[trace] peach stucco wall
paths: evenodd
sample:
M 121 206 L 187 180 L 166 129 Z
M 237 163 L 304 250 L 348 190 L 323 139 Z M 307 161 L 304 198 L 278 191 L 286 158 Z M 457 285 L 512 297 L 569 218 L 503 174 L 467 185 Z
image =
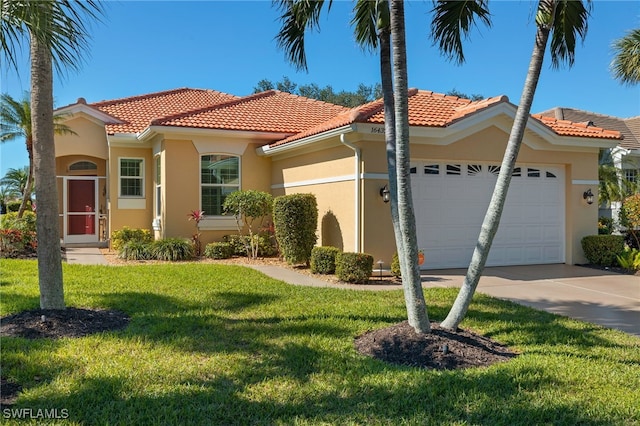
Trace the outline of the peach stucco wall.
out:
M 97 123 L 82 114 L 77 115 L 63 122 L 77 134 L 59 134 L 55 135 L 55 143 L 56 157 L 75 155 L 86 155 L 103 159 L 108 159 L 108 148 L 105 130 L 103 125 Z

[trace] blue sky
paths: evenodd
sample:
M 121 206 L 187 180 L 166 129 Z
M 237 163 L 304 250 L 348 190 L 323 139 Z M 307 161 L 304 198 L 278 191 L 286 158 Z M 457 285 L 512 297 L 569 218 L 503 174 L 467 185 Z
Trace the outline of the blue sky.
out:
M 353 3 L 349 1 L 334 1 L 331 11 L 321 16 L 321 32 L 310 34 L 307 41 L 308 73 L 298 71 L 286 62 L 283 52 L 277 48 L 274 38 L 279 28 L 278 12 L 269 1 L 111 1 L 106 4 L 107 15 L 103 23 L 93 25 L 90 51 L 80 71 L 55 77 L 54 92 L 56 107 L 73 103 L 80 97 L 92 102 L 184 87 L 213 89 L 237 95 L 249 95 L 260 79 L 281 80 L 284 75 L 299 84 L 331 85 L 336 90 L 355 90 L 360 82 L 371 86 L 379 81 L 378 59 L 375 54 L 361 50 L 354 41 L 350 24 Z M 449 62 L 433 47 L 428 35 L 431 1 L 410 1 L 406 7 L 409 86 L 437 92 L 457 91 L 486 96 L 507 95 L 514 104 L 518 104 L 533 45 L 535 29 L 533 16 L 537 1 L 494 1 L 490 2 L 493 26 L 476 29 L 465 43 L 466 62 L 461 67 Z M 640 1 L 594 0 L 586 41 L 577 48 L 575 66 L 552 69 L 547 55 L 532 110 L 538 112 L 557 106 L 571 107 L 621 117 L 640 116 L 640 87 L 623 86 L 612 79 L 608 68 L 612 58 L 611 42 L 633 28 L 640 27 Z M 24 52 L 18 72 L 3 64 L 0 68 L 0 92 L 19 98 L 29 87 L 28 54 Z M 9 169 L 27 165 L 23 140 L 0 144 L 0 177 Z

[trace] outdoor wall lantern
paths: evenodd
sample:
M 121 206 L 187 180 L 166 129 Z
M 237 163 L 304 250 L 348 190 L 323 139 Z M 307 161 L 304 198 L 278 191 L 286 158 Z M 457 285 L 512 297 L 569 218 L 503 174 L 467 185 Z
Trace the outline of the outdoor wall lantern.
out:
M 388 188 L 388 185 L 383 186 L 385 187 L 380 188 L 380 192 L 379 190 L 380 196 L 381 196 L 384 203 L 388 203 L 390 200 L 390 192 Z
M 594 194 L 593 194 L 591 189 L 589 189 L 583 193 L 583 197 L 589 205 L 593 204 L 594 200 Z

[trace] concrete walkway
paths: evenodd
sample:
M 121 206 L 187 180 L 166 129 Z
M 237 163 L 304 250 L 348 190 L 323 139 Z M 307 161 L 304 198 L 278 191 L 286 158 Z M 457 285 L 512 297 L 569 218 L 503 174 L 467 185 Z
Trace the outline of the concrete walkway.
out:
M 640 277 L 618 274 L 571 265 L 558 264 L 554 265 L 544 265 L 497 267 L 486 268 L 476 291 L 502 299 L 510 300 L 523 305 L 616 329 L 640 336 Z M 401 289 L 401 285 L 385 285 L 375 284 L 375 278 L 367 285 L 334 284 L 293 270 L 272 265 L 249 265 L 248 266 L 276 279 L 297 285 L 376 291 Z M 422 278 L 424 287 L 461 287 L 466 269 L 445 270 L 424 271 Z M 97 264 L 106 265 L 107 261 L 98 248 L 67 248 L 67 262 L 78 264 Z

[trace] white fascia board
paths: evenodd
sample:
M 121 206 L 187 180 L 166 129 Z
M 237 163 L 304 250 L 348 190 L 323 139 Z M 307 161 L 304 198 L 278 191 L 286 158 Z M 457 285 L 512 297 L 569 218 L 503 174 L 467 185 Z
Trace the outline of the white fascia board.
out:
M 190 136 L 215 136 L 225 138 L 274 141 L 286 138 L 292 135 L 291 133 L 282 133 L 255 131 L 229 130 L 223 129 L 192 128 L 188 127 L 162 126 L 150 126 L 142 132 L 138 134 L 138 138 L 142 140 L 147 140 L 160 133 L 166 135 L 177 135 L 175 134 Z
M 102 124 L 110 124 L 123 123 L 114 117 L 99 110 L 91 107 L 85 104 L 74 104 L 69 106 L 58 109 L 54 111 L 54 115 L 68 115 L 70 119 L 77 114 L 84 114 L 92 118 L 96 119 Z
M 109 147 L 133 147 L 137 148 L 142 147 L 150 147 L 151 145 L 140 140 L 137 134 L 133 133 L 120 133 L 113 135 L 107 135 L 107 139 Z
M 346 133 L 350 133 L 356 131 L 356 126 L 352 124 L 341 127 L 324 132 L 304 138 L 271 148 L 267 145 L 257 148 L 256 151 L 257 155 L 262 156 L 271 156 L 285 152 L 303 148 L 318 142 Z

